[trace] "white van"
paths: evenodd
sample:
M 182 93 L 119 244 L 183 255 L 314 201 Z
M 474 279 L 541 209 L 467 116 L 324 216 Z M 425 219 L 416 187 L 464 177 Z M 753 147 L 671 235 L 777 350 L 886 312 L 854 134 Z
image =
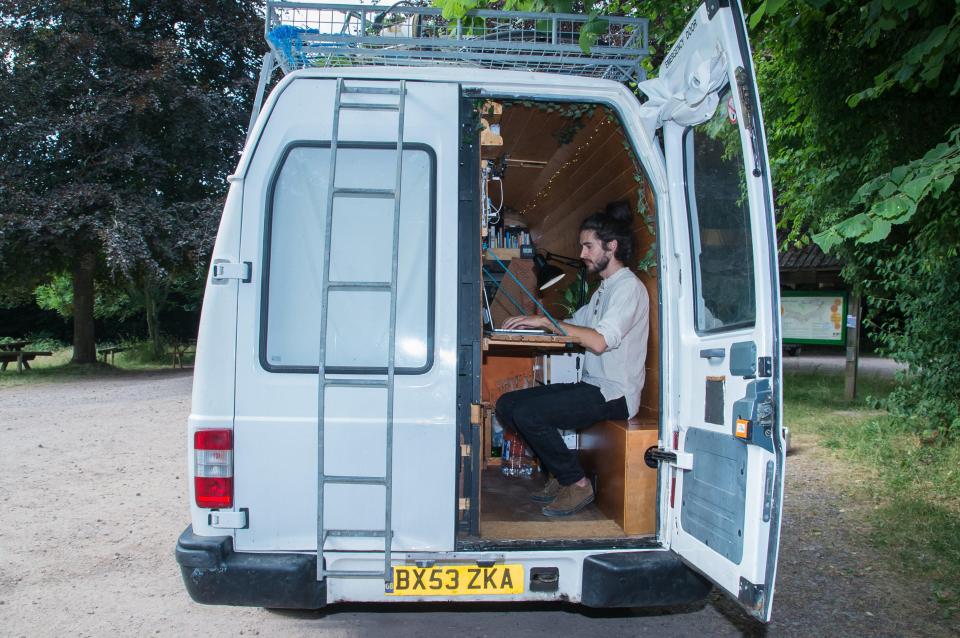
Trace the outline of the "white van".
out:
M 711 0 L 698 8 L 653 80 L 643 81 L 640 62 L 647 49 L 645 20 L 611 18 L 586 56 L 575 41 L 584 16 L 477 12 L 468 20 L 447 23 L 435 9 L 269 2 L 262 93 L 276 64 L 286 72 L 255 116 L 226 201 L 203 305 L 188 433 L 191 521 L 175 548 L 187 590 L 198 603 L 313 609 L 341 601 L 569 601 L 593 607 L 666 606 L 702 600 L 715 585 L 764 622 L 770 618 L 779 540 L 784 473 L 777 268 L 771 189 L 761 114 L 742 12 L 736 0 Z M 580 221 L 609 202 L 627 200 L 637 211 L 638 273 L 651 298 L 649 349 L 641 412 L 628 422 L 606 421 L 568 437 L 597 486 L 597 502 L 564 520 L 545 518 L 526 497 L 539 486 L 532 459 L 508 451 L 491 410 L 498 396 L 509 389 L 578 378 L 577 349 L 561 337 L 497 335 L 484 330 L 484 321 L 540 307 L 561 319 L 576 302 L 576 241 Z M 565 281 L 534 295 L 545 264 L 566 270 Z M 635 80 L 647 98 L 642 104 L 624 83 Z

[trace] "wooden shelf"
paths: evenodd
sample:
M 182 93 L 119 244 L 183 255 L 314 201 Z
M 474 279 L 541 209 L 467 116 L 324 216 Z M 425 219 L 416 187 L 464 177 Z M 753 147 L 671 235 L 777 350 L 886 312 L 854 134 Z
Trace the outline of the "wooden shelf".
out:
M 520 258 L 521 248 L 487 248 L 484 252 L 484 259 L 493 260 L 493 254 L 502 261 L 506 261 Z

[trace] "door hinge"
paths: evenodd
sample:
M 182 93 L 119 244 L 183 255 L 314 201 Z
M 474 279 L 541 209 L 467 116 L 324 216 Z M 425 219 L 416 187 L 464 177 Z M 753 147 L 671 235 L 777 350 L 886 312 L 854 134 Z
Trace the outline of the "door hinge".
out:
M 470 506 L 470 498 L 459 498 L 458 503 L 458 510 L 463 511 L 469 510 Z
M 460 444 L 460 451 L 462 457 L 471 457 L 471 446 L 468 444 Z
M 472 425 L 478 426 L 481 424 L 482 416 L 481 404 L 471 404 L 470 409 L 470 421 Z
M 216 510 L 212 511 L 208 514 L 208 523 L 210 527 L 221 529 L 248 529 L 248 508 L 242 508 L 238 511 L 231 511 L 227 510 L 223 511 Z
M 729 7 L 729 0 L 707 0 L 706 5 L 708 13 L 708 19 L 712 19 L 716 14 L 719 10 L 720 7 Z
M 765 604 L 766 586 L 762 584 L 754 584 L 741 577 L 739 583 L 738 600 L 743 604 L 751 611 L 757 613 L 762 613 Z
M 772 357 L 758 357 L 757 366 L 757 377 L 772 377 Z
M 681 470 L 692 470 L 693 466 L 693 454 L 660 448 L 650 447 L 645 454 L 645 461 L 648 466 L 655 467 L 657 463 L 665 462 Z
M 211 278 L 213 284 L 221 284 L 233 279 L 239 280 L 244 283 L 248 283 L 251 281 L 252 267 L 252 262 L 235 263 L 224 260 L 215 260 L 212 267 L 212 273 Z

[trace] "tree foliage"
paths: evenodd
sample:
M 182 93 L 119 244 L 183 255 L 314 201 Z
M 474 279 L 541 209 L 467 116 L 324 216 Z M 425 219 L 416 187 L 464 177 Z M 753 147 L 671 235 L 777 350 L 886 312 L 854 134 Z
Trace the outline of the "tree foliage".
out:
M 36 287 L 34 294 L 37 306 L 42 309 L 54 311 L 64 319 L 73 318 L 73 294 L 72 281 L 70 275 L 66 273 L 58 273 L 53 275 L 49 281 Z M 99 318 L 116 318 L 120 320 L 126 319 L 142 309 L 127 293 L 114 287 L 105 287 L 96 291 L 94 299 L 94 317 Z
M 884 352 L 910 365 L 909 372 L 888 401 L 892 411 L 917 421 L 918 427 L 960 436 L 960 307 L 958 247 L 960 243 L 960 196 L 956 183 L 960 154 L 960 3 L 931 0 L 873 0 L 866 2 L 809 0 L 793 2 L 763 2 L 753 15 L 763 27 L 756 48 L 781 219 L 796 241 L 815 240 L 821 247 L 845 258 L 845 279 L 867 297 L 868 327 Z
M 957 97 L 960 92 L 960 5 L 928 0 L 874 0 L 863 9 L 860 21 L 859 45 L 870 50 L 885 50 L 893 44 L 900 56 L 877 73 L 866 87 L 848 97 L 847 102 L 853 110 L 865 102 L 886 102 L 893 94 L 924 114 L 930 114 L 924 106 L 933 101 L 943 101 L 953 113 L 935 113 L 922 127 L 921 140 L 931 133 L 940 136 L 936 145 L 911 159 L 873 177 L 861 186 L 850 200 L 854 214 L 821 231 L 814 239 L 827 250 L 846 240 L 869 243 L 885 240 L 894 226 L 909 223 L 923 204 L 933 205 L 950 190 L 960 167 L 960 115 L 956 110 L 960 103 Z M 907 136 L 914 131 L 901 131 Z
M 50 272 L 73 271 L 74 285 L 84 287 L 84 295 L 75 294 L 74 325 L 87 324 L 82 344 L 75 341 L 75 361 L 92 360 L 93 275 L 144 288 L 160 288 L 175 273 L 202 265 L 211 245 L 228 172 L 236 161 L 255 84 L 254 71 L 262 44 L 262 20 L 252 2 L 199 0 L 69 0 L 33 2 L 5 0 L 0 5 L 0 43 L 4 62 L 0 69 L 8 97 L 0 108 L 0 269 L 21 279 L 42 279 Z

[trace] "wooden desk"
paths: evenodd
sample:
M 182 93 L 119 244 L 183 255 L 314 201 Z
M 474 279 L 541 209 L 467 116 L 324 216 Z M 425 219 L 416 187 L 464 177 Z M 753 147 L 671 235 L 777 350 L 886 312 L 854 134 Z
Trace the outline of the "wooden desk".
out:
M 574 341 L 573 337 L 556 335 L 524 334 L 485 334 L 482 341 L 482 350 L 486 351 L 492 348 L 519 348 L 529 351 L 548 350 L 575 350 L 580 348 Z

